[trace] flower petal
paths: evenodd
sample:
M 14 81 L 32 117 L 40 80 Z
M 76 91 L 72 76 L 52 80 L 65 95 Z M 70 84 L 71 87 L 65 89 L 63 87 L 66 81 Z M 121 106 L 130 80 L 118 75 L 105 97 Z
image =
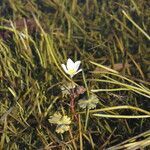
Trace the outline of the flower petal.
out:
M 68 71 L 65 65 L 63 64 L 61 64 L 62 67 L 64 71 L 68 74 Z
M 76 61 L 75 63 L 74 70 L 77 71 L 81 63 L 81 61 Z
M 67 61 L 67 69 L 69 70 L 74 69 L 75 63 L 69 58 Z
M 75 75 L 83 70 L 81 69 L 80 69 L 73 75 Z
M 71 77 L 72 79 L 75 74 L 71 74 L 73 75 L 70 74 L 70 78 Z

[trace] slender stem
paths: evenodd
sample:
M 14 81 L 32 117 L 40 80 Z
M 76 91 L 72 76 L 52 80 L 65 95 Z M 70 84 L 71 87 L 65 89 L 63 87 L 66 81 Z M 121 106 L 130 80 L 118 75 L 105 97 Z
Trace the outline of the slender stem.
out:
M 72 87 L 71 92 L 70 96 L 71 94 L 70 107 L 73 117 L 74 120 L 74 116 L 77 121 L 78 119 L 75 113 L 75 94 L 74 87 L 74 83 L 72 81 Z
M 74 107 L 75 103 L 74 105 L 74 96 L 72 91 L 71 94 L 71 98 L 70 105 L 71 111 L 74 115 L 75 110 L 74 109 L 75 105 Z

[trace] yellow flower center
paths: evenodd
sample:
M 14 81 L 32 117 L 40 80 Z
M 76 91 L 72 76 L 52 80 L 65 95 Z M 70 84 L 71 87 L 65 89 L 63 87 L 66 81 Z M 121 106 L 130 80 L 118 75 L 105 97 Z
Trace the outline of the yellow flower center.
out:
M 70 69 L 69 71 L 68 69 L 68 73 L 71 75 L 75 74 L 76 71 L 74 69 Z

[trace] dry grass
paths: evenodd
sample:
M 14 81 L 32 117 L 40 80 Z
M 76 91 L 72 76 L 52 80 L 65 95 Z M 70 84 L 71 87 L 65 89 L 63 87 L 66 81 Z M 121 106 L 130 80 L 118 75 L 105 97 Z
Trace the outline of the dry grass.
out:
M 31 1 L 16 0 L 6 1 L 2 0 L 0 8 L 1 18 L 0 33 L 1 37 L 0 42 L 0 123 L 0 149 L 46 149 L 88 149 L 130 149 L 134 150 L 139 149 L 150 149 L 150 119 L 150 106 L 149 102 L 150 98 L 150 83 L 149 40 L 149 1 L 137 0 L 116 1 L 110 0 L 92 0 L 81 1 L 74 0 L 70 1 L 64 0 L 49 0 L 41 1 L 37 0 Z M 75 100 L 75 110 L 78 115 L 78 119 L 74 119 L 69 105 L 70 101 L 70 96 L 63 95 L 60 86 L 70 81 L 86 88 L 86 92 L 77 96 Z M 72 122 L 69 131 L 59 134 L 55 132 L 56 125 L 49 123 L 48 119 L 56 112 L 59 112 L 72 118 Z M 66 63 L 67 57 L 76 60 L 81 60 L 83 72 L 75 76 L 73 80 L 68 77 L 62 69 L 61 63 Z M 99 100 L 96 108 L 83 110 L 78 105 L 79 100 L 84 97 L 88 98 L 92 93 L 96 94 Z

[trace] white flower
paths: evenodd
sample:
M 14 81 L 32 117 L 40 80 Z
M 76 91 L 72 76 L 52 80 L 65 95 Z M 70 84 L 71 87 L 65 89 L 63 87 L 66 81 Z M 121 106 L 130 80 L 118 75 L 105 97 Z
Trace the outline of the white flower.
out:
M 81 71 L 83 70 L 81 69 L 79 69 L 79 67 L 81 63 L 81 61 L 76 61 L 75 63 L 69 58 L 67 61 L 67 65 L 61 64 L 62 67 L 67 74 L 70 75 L 71 78 L 75 75 Z

